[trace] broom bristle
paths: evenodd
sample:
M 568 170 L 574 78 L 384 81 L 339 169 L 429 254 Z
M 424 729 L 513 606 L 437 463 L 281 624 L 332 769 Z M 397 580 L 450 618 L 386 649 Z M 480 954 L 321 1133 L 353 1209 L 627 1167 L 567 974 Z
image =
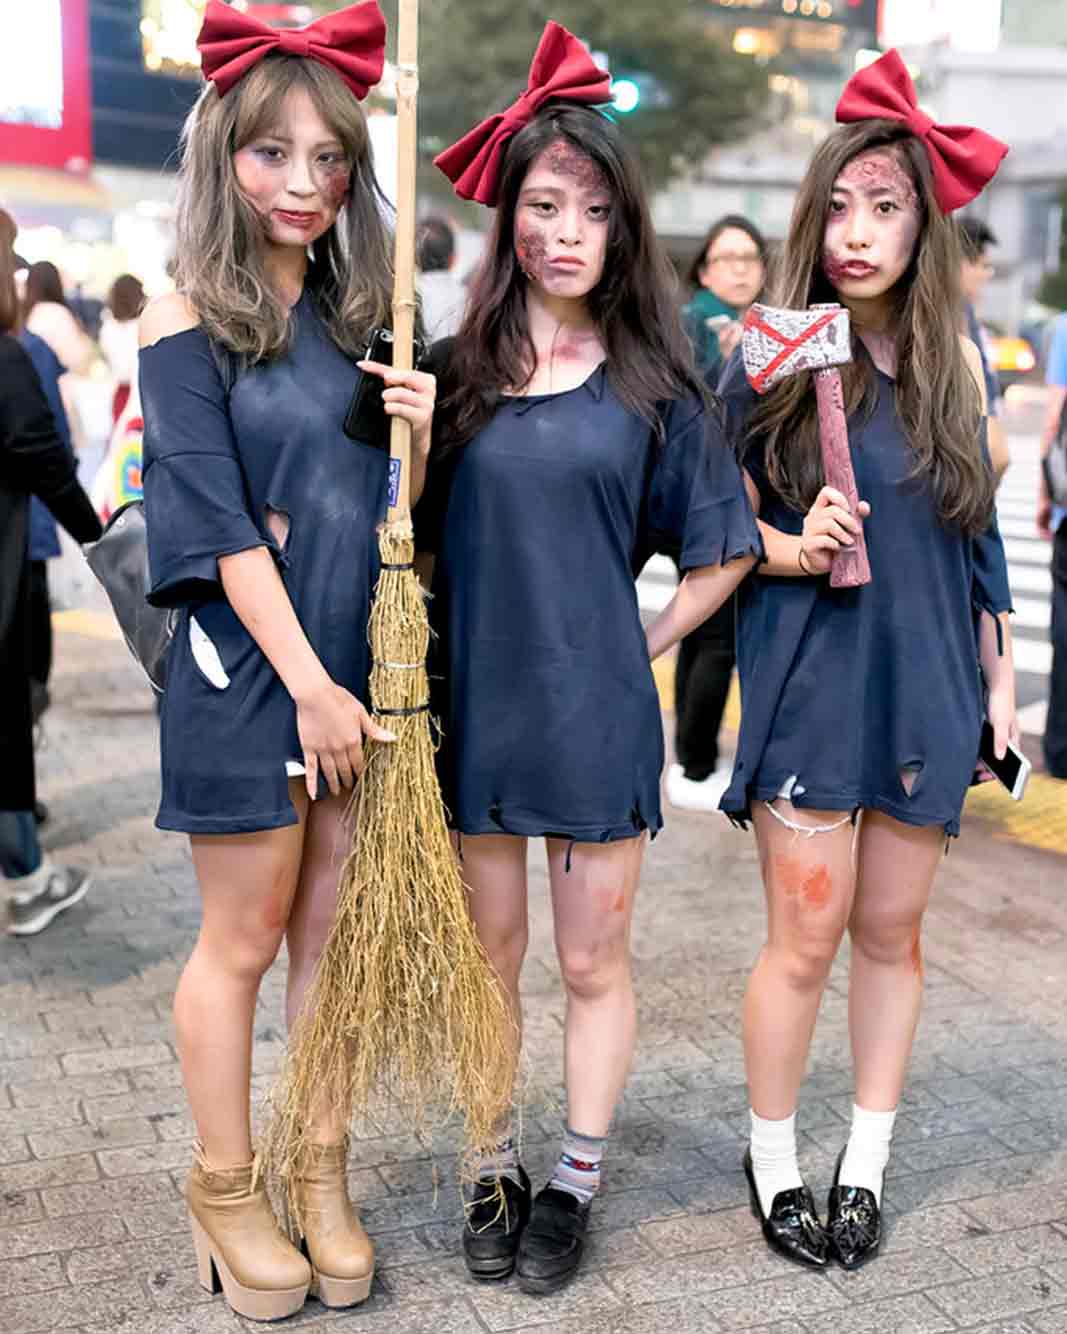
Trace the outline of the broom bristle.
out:
M 371 693 L 376 719 L 396 734 L 396 742 L 373 745 L 351 806 L 353 844 L 341 871 L 336 918 L 290 1042 L 261 1156 L 265 1170 L 288 1181 L 289 1206 L 297 1223 L 293 1176 L 314 1121 L 327 1109 L 346 1123 L 384 1098 L 403 1113 L 415 1133 L 425 1132 L 437 1118 L 459 1112 L 464 1119 L 469 1164 L 491 1149 L 512 1103 L 518 1038 L 501 983 L 476 935 L 447 826 L 435 768 L 425 664 L 429 630 L 424 598 L 413 570 L 382 569 L 368 628 L 373 658 Z M 387 525 L 379 537 L 382 565 L 407 565 L 414 558 L 410 522 Z

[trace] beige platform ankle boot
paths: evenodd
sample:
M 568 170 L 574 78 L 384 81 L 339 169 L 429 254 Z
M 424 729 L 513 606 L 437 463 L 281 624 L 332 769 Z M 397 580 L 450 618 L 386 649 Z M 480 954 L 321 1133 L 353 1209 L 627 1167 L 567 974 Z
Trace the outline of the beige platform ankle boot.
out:
M 234 1168 L 212 1169 L 199 1150 L 187 1182 L 186 1193 L 201 1285 L 210 1292 L 222 1291 L 231 1309 L 252 1320 L 272 1321 L 291 1315 L 304 1305 L 312 1278 L 310 1265 L 280 1230 L 262 1180 L 253 1187 L 254 1163 Z
M 370 1292 L 374 1271 L 374 1249 L 348 1197 L 346 1174 L 348 1138 L 331 1145 L 308 1145 L 294 1180 L 305 1253 L 310 1260 L 313 1272 L 311 1292 L 327 1307 L 347 1307 L 366 1300 Z

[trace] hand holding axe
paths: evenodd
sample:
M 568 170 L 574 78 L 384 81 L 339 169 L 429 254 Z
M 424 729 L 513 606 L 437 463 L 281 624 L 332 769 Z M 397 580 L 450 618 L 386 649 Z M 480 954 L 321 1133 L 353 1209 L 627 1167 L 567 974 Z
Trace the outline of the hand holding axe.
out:
M 847 424 L 839 366 L 851 360 L 849 310 L 837 304 L 817 305 L 807 310 L 778 309 L 755 303 L 746 314 L 743 325 L 742 354 L 748 381 L 756 393 L 764 393 L 788 376 L 807 370 L 813 371 L 817 398 L 820 440 L 825 482 L 845 495 L 851 515 L 859 519 L 859 499 L 850 455 Z M 830 578 L 832 588 L 858 587 L 872 580 L 862 529 L 851 547 L 842 547 L 833 556 Z

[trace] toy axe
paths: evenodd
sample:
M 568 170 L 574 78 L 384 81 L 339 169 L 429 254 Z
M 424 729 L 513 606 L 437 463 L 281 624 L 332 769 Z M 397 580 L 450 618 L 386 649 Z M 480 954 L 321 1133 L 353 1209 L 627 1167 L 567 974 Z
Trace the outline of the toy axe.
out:
M 781 309 L 755 304 L 747 312 L 743 323 L 742 352 L 747 378 L 754 391 L 762 394 L 787 377 L 803 371 L 814 372 L 825 483 L 843 493 L 853 516 L 858 517 L 859 499 L 850 456 L 847 425 L 839 366 L 851 360 L 849 310 L 837 304 L 816 305 L 806 310 Z M 852 546 L 839 549 L 833 558 L 829 583 L 836 588 L 862 586 L 872 579 L 862 530 Z

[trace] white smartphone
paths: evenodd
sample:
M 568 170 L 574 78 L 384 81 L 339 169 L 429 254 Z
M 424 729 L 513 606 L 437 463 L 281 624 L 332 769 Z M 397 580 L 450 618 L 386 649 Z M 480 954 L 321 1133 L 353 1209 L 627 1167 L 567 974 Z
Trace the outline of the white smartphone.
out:
M 729 315 L 722 314 L 705 318 L 705 326 L 716 333 L 734 321 Z
M 1004 757 L 1000 760 L 996 757 L 994 747 L 994 733 L 991 725 L 986 719 L 983 723 L 980 745 L 979 756 L 982 762 L 1006 789 L 1014 800 L 1018 801 L 1022 799 L 1032 766 L 1030 762 L 1017 746 L 1009 740 Z

